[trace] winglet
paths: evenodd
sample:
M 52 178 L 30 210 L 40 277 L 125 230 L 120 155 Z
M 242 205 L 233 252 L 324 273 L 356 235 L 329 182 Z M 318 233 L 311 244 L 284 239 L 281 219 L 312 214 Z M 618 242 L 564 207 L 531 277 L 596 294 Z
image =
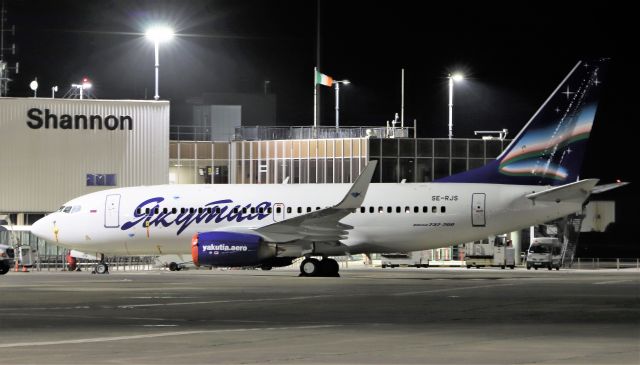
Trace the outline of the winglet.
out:
M 362 204 L 366 195 L 367 190 L 373 176 L 378 161 L 374 160 L 369 162 L 365 168 L 353 184 L 341 202 L 334 207 L 337 209 L 358 209 Z

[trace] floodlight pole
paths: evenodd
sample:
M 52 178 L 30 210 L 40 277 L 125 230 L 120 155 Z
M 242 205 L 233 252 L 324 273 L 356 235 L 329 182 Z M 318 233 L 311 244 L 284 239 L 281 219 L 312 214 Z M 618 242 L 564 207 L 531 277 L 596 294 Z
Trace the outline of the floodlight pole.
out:
M 449 102 L 448 106 L 449 106 L 448 130 L 448 138 L 451 139 L 453 138 L 453 115 L 452 117 L 453 111 L 453 90 L 454 82 L 453 78 L 450 74 L 448 78 L 449 80 Z
M 339 86 L 340 82 L 335 82 L 335 90 L 336 100 L 335 104 L 336 120 L 336 129 L 340 128 L 339 127 Z
M 154 39 L 155 55 L 155 94 L 154 98 L 156 101 L 159 100 L 159 85 L 158 87 L 159 79 L 159 41 L 156 37 L 156 39 Z

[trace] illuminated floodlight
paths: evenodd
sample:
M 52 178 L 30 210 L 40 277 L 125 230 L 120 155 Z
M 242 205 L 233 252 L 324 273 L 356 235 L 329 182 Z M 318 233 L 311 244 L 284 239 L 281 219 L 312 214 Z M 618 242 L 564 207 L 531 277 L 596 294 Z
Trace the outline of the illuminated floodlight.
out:
M 157 26 L 149 28 L 145 33 L 145 36 L 151 40 L 155 42 L 162 42 L 170 40 L 173 38 L 174 34 L 173 30 L 171 28 L 163 26 Z
M 464 80 L 464 75 L 460 73 L 456 73 L 451 76 L 451 79 L 452 77 L 453 81 L 458 82 Z

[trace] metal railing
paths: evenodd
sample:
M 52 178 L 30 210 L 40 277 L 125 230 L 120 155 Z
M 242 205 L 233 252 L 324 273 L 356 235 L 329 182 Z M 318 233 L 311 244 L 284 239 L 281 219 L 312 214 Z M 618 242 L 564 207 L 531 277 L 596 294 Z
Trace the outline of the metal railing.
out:
M 415 127 L 384 127 L 362 126 L 346 126 L 337 128 L 326 126 L 321 127 L 305 126 L 292 126 L 286 127 L 264 126 L 246 126 L 235 128 L 235 133 L 232 140 L 236 141 L 269 140 L 314 139 L 347 138 L 360 138 L 369 136 L 379 138 L 402 138 L 415 137 Z M 206 126 L 186 125 L 172 125 L 170 128 L 170 140 L 175 141 L 213 141 L 215 136 L 212 136 L 212 132 L 211 128 Z
M 415 138 L 415 132 L 410 132 L 415 129 L 412 127 L 380 127 L 364 126 L 324 127 L 302 126 L 279 127 L 263 126 L 252 126 L 250 127 L 239 127 L 235 129 L 235 133 L 234 140 L 278 140 L 301 139 L 321 139 L 344 138 L 360 138 L 365 137 L 388 138 L 408 138 L 410 135 Z
M 112 256 L 105 257 L 105 261 L 109 266 L 109 271 L 135 271 L 150 270 L 160 268 L 156 256 Z M 65 255 L 40 255 L 36 257 L 32 266 L 34 270 L 45 271 L 63 271 L 68 269 Z M 91 271 L 97 263 L 97 260 L 77 259 L 77 266 L 83 271 Z
M 640 258 L 576 258 L 573 262 L 572 269 L 599 269 L 636 270 L 640 270 Z

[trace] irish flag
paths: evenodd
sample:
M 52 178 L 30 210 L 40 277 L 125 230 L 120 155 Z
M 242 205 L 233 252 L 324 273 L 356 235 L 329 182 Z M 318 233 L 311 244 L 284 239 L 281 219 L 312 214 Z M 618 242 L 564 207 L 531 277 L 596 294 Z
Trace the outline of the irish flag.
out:
M 321 84 L 326 86 L 331 87 L 333 83 L 333 81 L 332 77 L 325 75 L 321 73 L 316 70 L 315 75 L 315 84 Z

